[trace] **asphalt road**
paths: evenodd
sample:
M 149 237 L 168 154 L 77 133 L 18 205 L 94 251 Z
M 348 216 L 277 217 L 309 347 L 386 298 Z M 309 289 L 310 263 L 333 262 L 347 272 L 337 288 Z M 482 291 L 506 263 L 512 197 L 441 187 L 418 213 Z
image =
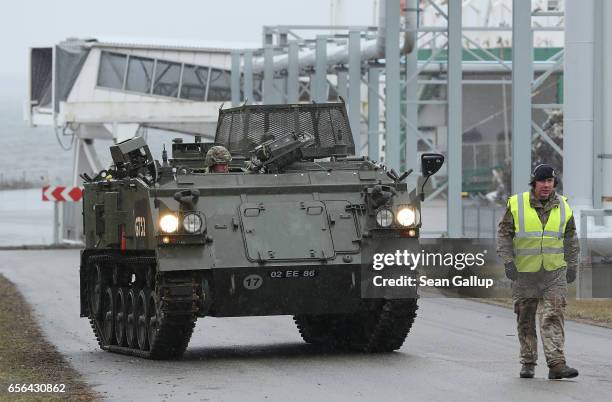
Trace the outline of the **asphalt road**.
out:
M 210 400 L 234 401 L 257 400 L 279 401 L 348 400 L 388 401 L 425 400 L 538 400 L 542 401 L 581 400 L 597 401 L 610 400 L 612 393 L 612 330 L 571 322 L 566 325 L 566 348 L 569 362 L 581 371 L 576 380 L 552 381 L 544 379 L 548 372 L 542 356 L 534 380 L 518 379 L 518 342 L 515 335 L 515 318 L 509 309 L 458 299 L 421 299 L 419 316 L 401 351 L 385 355 L 325 354 L 303 343 L 290 317 L 208 318 L 199 320 L 193 337 L 183 360 L 176 362 L 149 361 L 103 352 L 98 349 L 87 320 L 78 317 L 78 250 L 55 251 L 0 251 L 0 271 L 16 284 L 34 308 L 36 316 L 48 338 L 97 391 L 111 400 Z

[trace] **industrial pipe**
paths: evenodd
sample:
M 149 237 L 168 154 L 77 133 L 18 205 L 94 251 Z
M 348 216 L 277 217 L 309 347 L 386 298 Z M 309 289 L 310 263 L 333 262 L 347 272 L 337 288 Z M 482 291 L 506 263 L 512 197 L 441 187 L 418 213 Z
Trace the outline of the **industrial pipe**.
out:
M 385 58 L 385 27 L 386 23 L 385 6 L 386 0 L 381 0 L 379 4 L 378 33 L 376 39 L 367 41 L 361 44 L 361 57 L 362 61 Z M 401 53 L 408 54 L 415 48 L 416 36 L 417 18 L 418 0 L 402 0 L 401 5 L 400 13 L 404 13 L 406 30 L 400 42 Z M 347 64 L 349 55 L 348 45 L 330 45 L 327 49 L 327 66 L 331 67 L 343 64 Z M 316 53 L 315 49 L 301 50 L 298 55 L 300 72 L 315 69 Z M 278 73 L 288 69 L 288 54 L 284 54 L 273 57 L 274 73 Z M 261 57 L 253 59 L 253 74 L 263 74 L 264 68 L 264 58 Z

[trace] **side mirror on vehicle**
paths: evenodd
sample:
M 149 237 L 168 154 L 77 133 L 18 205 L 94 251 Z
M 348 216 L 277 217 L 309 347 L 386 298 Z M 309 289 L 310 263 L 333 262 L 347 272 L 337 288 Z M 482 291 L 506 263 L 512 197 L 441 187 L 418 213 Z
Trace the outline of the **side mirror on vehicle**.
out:
M 439 171 L 443 164 L 445 159 L 442 154 L 434 153 L 425 153 L 421 155 L 421 168 L 422 174 L 425 179 L 422 184 L 420 194 L 421 201 L 425 200 L 424 188 L 429 178 L 434 174 Z
M 424 153 L 421 157 L 421 168 L 423 177 L 428 177 L 434 174 L 441 168 L 443 164 L 445 159 L 442 154 L 434 153 Z

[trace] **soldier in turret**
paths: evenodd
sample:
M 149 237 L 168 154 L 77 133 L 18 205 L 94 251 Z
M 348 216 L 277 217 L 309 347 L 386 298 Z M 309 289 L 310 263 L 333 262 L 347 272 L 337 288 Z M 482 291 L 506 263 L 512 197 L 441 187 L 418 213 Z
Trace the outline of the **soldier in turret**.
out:
M 207 173 L 225 173 L 229 172 L 229 164 L 232 159 L 230 152 L 226 148 L 222 146 L 212 146 L 209 150 L 206 155 L 205 160 L 205 164 L 207 168 Z

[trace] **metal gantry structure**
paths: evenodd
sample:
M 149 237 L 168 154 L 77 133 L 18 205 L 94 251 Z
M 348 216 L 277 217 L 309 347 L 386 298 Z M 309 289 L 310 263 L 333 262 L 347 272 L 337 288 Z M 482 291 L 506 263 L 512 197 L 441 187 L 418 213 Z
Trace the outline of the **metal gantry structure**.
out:
M 232 66 L 232 103 L 236 105 L 260 99 L 265 103 L 288 103 L 300 101 L 322 102 L 341 97 L 346 101 L 357 152 L 374 160 L 380 160 L 396 171 L 418 170 L 417 161 L 418 151 L 443 152 L 447 156 L 446 179 L 434 181 L 429 198 L 444 194 L 447 198 L 447 236 L 462 237 L 462 143 L 466 129 L 463 119 L 463 94 L 465 85 L 511 85 L 512 101 L 502 112 L 512 111 L 512 192 L 523 191 L 527 186 L 531 169 L 532 141 L 539 136 L 561 154 L 562 150 L 533 119 L 534 109 L 550 113 L 563 108 L 560 103 L 533 104 L 532 97 L 550 76 L 563 70 L 564 50 L 560 48 L 544 60 L 534 61 L 533 34 L 542 31 L 563 32 L 564 10 L 533 9 L 531 1 L 512 0 L 512 26 L 465 26 L 463 19 L 465 5 L 461 1 L 411 0 L 381 0 L 379 26 L 264 26 L 262 49 L 234 50 Z M 419 108 L 427 105 L 445 107 L 447 133 L 446 146 L 442 149 L 420 129 Z M 512 35 L 512 60 L 504 59 L 474 39 L 474 33 L 505 32 Z M 428 26 L 420 23 L 421 17 L 428 9 L 440 16 L 444 23 Z M 446 96 L 438 99 L 422 99 L 426 87 L 441 87 Z M 474 79 L 469 73 L 492 72 L 498 73 L 493 79 Z
M 447 198 L 447 236 L 462 237 L 463 210 L 472 206 L 462 198 L 462 191 L 473 191 L 467 183 L 466 165 L 491 167 L 505 157 L 513 163 L 502 168 L 512 172 L 511 192 L 526 190 L 532 163 L 532 143 L 545 143 L 563 169 L 563 190 L 579 218 L 581 209 L 608 208 L 612 205 L 612 185 L 604 180 L 612 165 L 611 127 L 609 95 L 612 91 L 609 68 L 612 59 L 605 22 L 612 17 L 612 4 L 603 0 L 375 0 L 379 22 L 370 26 L 332 25 L 265 26 L 260 49 L 211 48 L 206 46 L 156 44 L 70 39 L 55 45 L 30 48 L 30 84 L 25 118 L 33 125 L 51 125 L 59 138 L 68 137 L 74 145 L 73 185 L 79 185 L 79 172 L 98 172 L 102 167 L 95 154 L 94 140 L 124 140 L 148 129 L 210 136 L 213 132 L 219 107 L 230 102 L 235 106 L 245 102 L 288 103 L 345 99 L 358 154 L 383 163 L 399 172 L 416 169 L 419 152 L 436 151 L 446 155 L 448 163 L 431 181 L 426 196 Z M 551 137 L 540 124 L 563 111 L 563 143 L 558 136 Z M 491 142 L 469 140 L 479 126 Z M 186 71 L 197 76 L 199 71 L 207 71 L 206 79 L 184 80 Z M 133 61 L 142 74 L 127 75 Z M 117 72 L 117 79 L 108 81 L 104 72 Z M 81 215 L 75 210 L 71 219 L 76 226 Z M 495 97 L 496 106 L 486 111 L 490 98 Z M 476 117 L 471 115 L 475 107 L 485 111 Z M 605 222 L 600 213 L 594 221 L 598 224 Z M 130 80 L 147 85 L 132 87 Z M 215 87 L 215 96 L 210 97 L 209 87 Z M 212 72 L 219 73 L 213 86 Z M 556 94 L 551 96 L 551 87 L 557 85 Z M 164 72 L 172 72 L 172 81 Z M 489 158 L 483 165 L 482 156 Z

